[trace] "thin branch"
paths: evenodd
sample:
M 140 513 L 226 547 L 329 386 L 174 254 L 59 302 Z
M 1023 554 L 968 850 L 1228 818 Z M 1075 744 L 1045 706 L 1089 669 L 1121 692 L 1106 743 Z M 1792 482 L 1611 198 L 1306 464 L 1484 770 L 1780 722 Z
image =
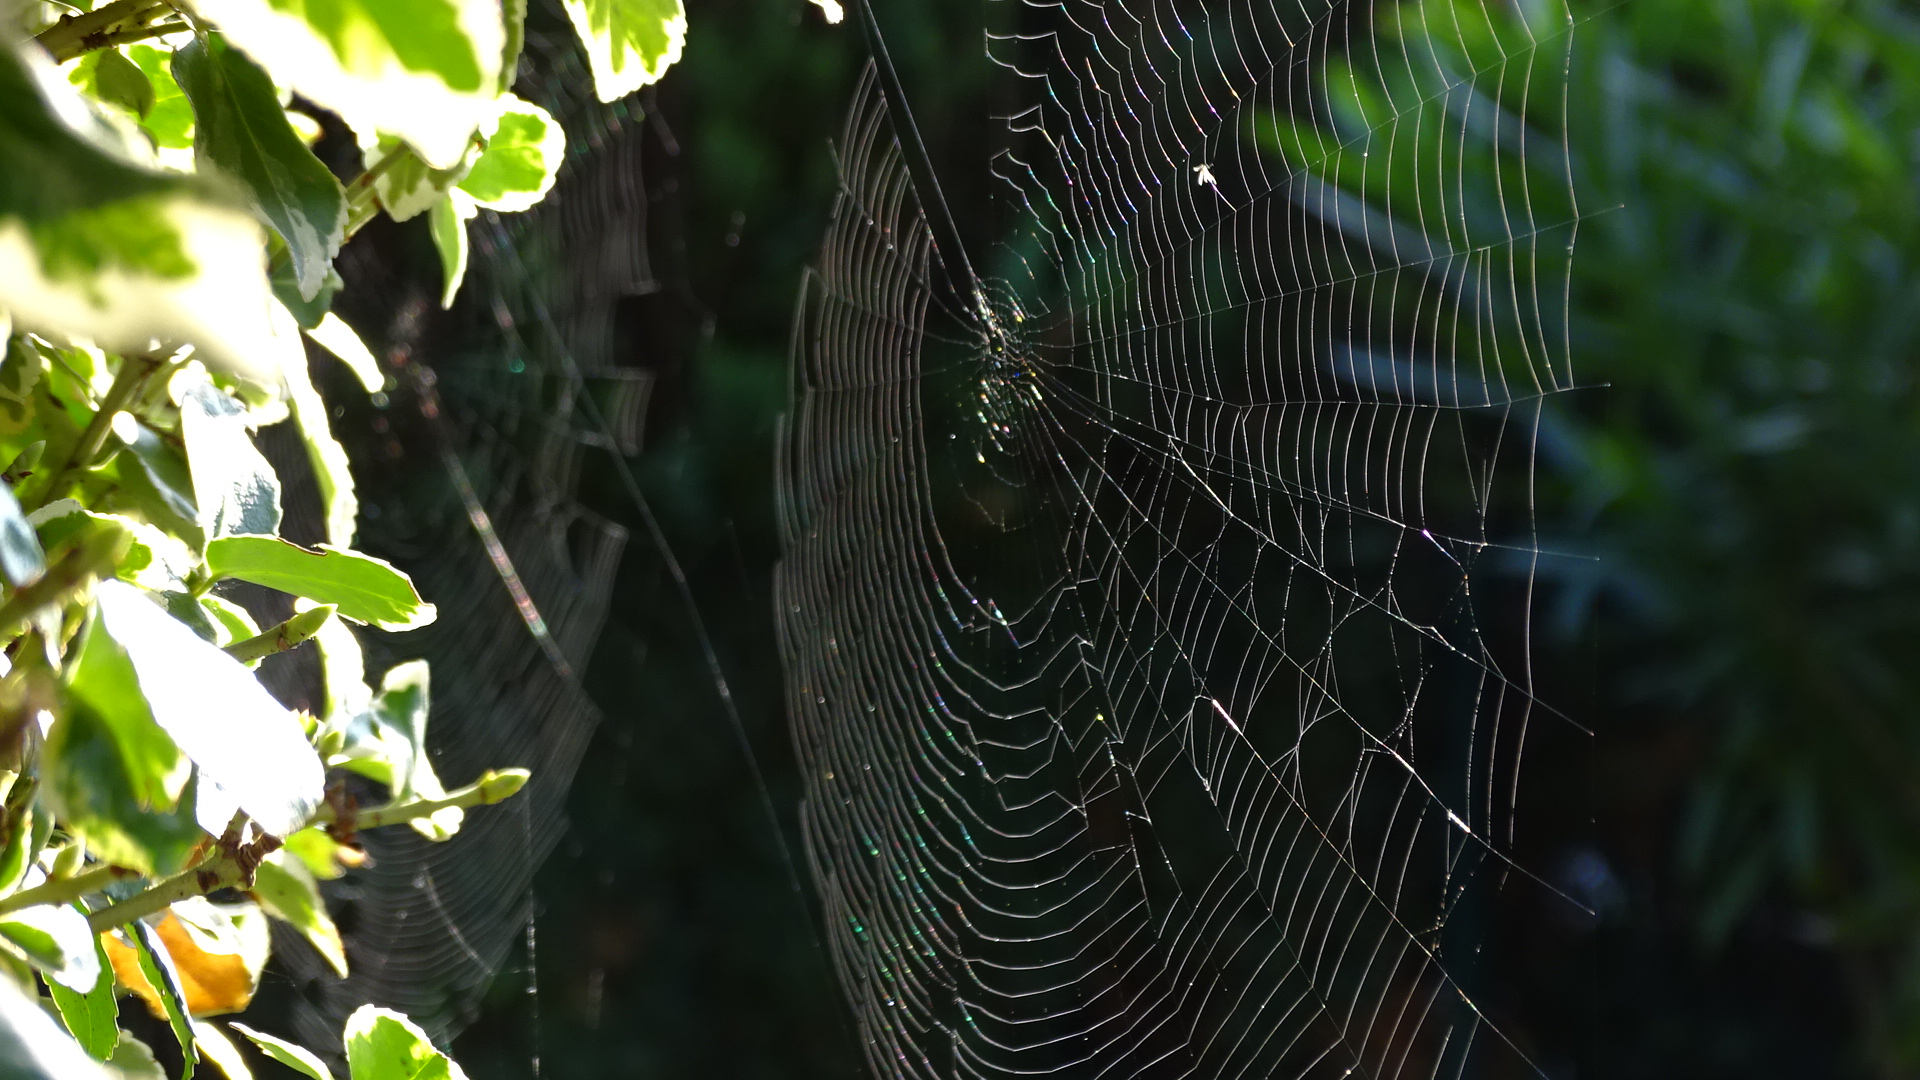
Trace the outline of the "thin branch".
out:
M 145 379 L 161 365 L 161 361 L 139 356 L 125 356 L 110 388 L 99 404 L 79 439 L 63 460 L 49 470 L 50 479 L 29 505 L 37 507 L 58 498 L 78 473 L 88 468 L 99 453 L 111 429 L 113 417 L 135 396 Z
M 105 47 L 113 34 L 145 26 L 149 20 L 174 9 L 166 0 L 116 0 L 93 11 L 63 17 L 38 35 L 36 39 L 52 56 L 56 63 L 63 63 L 85 52 Z
M 252 866 L 258 863 L 257 853 L 243 866 L 244 853 L 221 853 L 120 902 L 89 915 L 89 925 L 95 934 L 160 911 L 177 902 L 226 888 L 252 884 Z M 517 793 L 531 776 L 526 769 L 513 768 L 487 772 L 478 780 L 439 799 L 410 799 L 357 813 L 351 823 L 356 829 L 374 828 L 419 819 L 451 807 L 467 808 L 498 803 Z M 336 819 L 332 806 L 321 806 L 306 825 L 330 823 Z
M 31 906 L 47 904 L 65 904 L 100 891 L 117 882 L 140 876 L 138 871 L 111 865 L 101 865 L 68 878 L 47 881 L 37 886 L 17 892 L 0 900 L 0 915 Z

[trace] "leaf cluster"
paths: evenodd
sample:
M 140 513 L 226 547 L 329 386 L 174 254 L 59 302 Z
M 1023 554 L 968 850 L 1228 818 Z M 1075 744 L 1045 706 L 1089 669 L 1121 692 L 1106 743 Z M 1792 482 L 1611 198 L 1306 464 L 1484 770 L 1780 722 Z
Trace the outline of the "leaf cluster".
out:
M 0 1056 L 28 1077 L 159 1075 L 151 1053 L 119 1028 L 120 996 L 136 995 L 176 1036 L 188 1077 L 202 1061 L 237 1079 L 250 1071 L 233 1033 L 296 1072 L 331 1080 L 315 1054 L 238 1024 L 224 1030 L 204 1018 L 246 1009 L 269 954 L 268 919 L 287 922 L 344 977 L 349 961 L 319 884 L 358 865 L 357 830 L 405 824 L 438 841 L 453 835 L 467 810 L 513 796 L 528 774 L 506 768 L 449 789 L 425 752 L 431 681 L 424 661 L 398 664 L 369 686 L 358 635 L 420 628 L 437 614 L 400 569 L 353 548 L 357 508 L 352 472 L 308 372 L 307 339 L 349 364 L 370 394 L 388 378 L 352 329 L 330 312 L 340 248 L 373 216 L 427 217 L 453 303 L 465 271 L 469 219 L 534 207 L 554 183 L 568 139 L 546 110 L 513 94 L 525 5 L 497 0 L 347 0 L 318 5 L 248 0 L 114 0 L 99 7 L 26 4 L 0 30 L 0 443 L 0 1005 Z M 601 97 L 610 101 L 658 77 L 678 55 L 686 24 L 680 0 L 568 0 Z M 348 1021 L 343 1046 L 353 1080 L 462 1075 L 407 1018 L 369 1006 Z M 325 504 L 327 542 L 308 548 L 281 538 L 281 480 L 253 442 L 256 430 L 287 420 L 298 430 Z M 319 716 L 285 709 L 254 676 L 263 658 L 308 644 L 319 654 L 328 699 Z M 343 180 L 312 153 L 318 109 L 334 112 L 360 141 L 364 170 Z M 264 628 L 225 592 L 236 581 L 293 597 L 294 617 Z M 339 773 L 355 772 L 386 792 L 386 803 L 362 808 L 345 796 Z

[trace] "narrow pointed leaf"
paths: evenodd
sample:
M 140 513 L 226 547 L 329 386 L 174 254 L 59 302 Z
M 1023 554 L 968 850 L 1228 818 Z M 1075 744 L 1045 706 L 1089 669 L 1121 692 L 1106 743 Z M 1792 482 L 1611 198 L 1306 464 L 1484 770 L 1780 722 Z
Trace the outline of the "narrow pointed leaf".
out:
M 333 1080 L 332 1075 L 322 1060 L 310 1051 L 298 1045 L 271 1035 L 258 1031 L 236 1022 L 229 1025 L 232 1029 L 247 1038 L 264 1054 L 275 1061 L 306 1076 L 312 1080 Z
M 177 969 L 165 946 L 154 929 L 142 921 L 136 920 L 128 925 L 140 971 L 151 986 L 157 991 L 165 1017 L 179 1044 L 184 1062 L 181 1080 L 191 1080 L 197 1057 L 191 1019 Z

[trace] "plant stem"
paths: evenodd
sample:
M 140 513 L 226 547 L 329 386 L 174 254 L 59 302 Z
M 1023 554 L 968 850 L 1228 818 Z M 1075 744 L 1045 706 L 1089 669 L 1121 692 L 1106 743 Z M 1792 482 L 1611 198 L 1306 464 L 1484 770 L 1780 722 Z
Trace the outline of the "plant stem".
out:
M 528 770 L 515 768 L 488 772 L 474 782 L 437 799 L 415 799 L 392 803 L 357 812 L 350 824 L 357 830 L 375 828 L 428 817 L 441 810 L 449 808 L 467 808 L 498 803 L 518 792 L 530 776 Z M 336 818 L 331 806 L 323 806 L 314 816 L 310 824 L 332 823 Z
M 115 882 L 139 876 L 137 871 L 110 865 L 102 865 L 68 878 L 48 881 L 32 888 L 22 890 L 0 900 L 0 914 L 42 904 L 64 904 L 103 890 Z
M 63 461 L 49 471 L 50 479 L 30 505 L 38 507 L 59 497 L 76 474 L 85 470 L 99 453 L 111 429 L 113 417 L 135 396 L 144 381 L 161 363 L 141 356 L 127 356 L 122 359 L 122 364 L 112 384 L 79 439 Z
M 220 853 L 165 880 L 128 899 L 109 906 L 89 916 L 89 926 L 96 934 L 160 911 L 177 902 L 226 888 L 250 884 L 250 874 L 230 855 Z M 519 791 L 531 775 L 526 769 L 512 768 L 488 772 L 475 782 L 437 799 L 413 799 L 392 803 L 356 814 L 352 824 L 357 829 L 373 828 L 427 817 L 440 810 L 455 807 L 464 808 L 501 802 Z M 331 807 L 323 805 L 308 821 L 307 825 L 330 823 L 336 818 Z
M 241 663 L 251 663 L 273 654 L 290 650 L 305 642 L 318 632 L 335 610 L 330 604 L 300 613 L 257 636 L 228 644 L 222 649 Z
M 246 876 L 239 864 L 229 856 L 220 855 L 185 870 L 126 900 L 108 906 L 88 916 L 90 929 L 96 934 L 161 911 L 179 901 L 202 895 L 242 883 Z
M 93 11 L 63 17 L 35 38 L 52 56 L 56 63 L 63 63 L 85 52 L 104 47 L 111 43 L 107 39 L 115 33 L 142 26 L 160 10 L 173 10 L 167 0 L 115 0 Z

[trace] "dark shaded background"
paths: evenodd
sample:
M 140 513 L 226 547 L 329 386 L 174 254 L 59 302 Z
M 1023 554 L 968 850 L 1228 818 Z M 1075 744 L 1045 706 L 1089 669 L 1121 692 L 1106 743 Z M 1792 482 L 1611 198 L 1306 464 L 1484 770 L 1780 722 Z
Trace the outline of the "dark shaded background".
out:
M 1920 28 L 1908 7 L 1887 2 L 1639 1 L 1580 9 L 1566 120 L 1582 214 L 1572 293 L 1574 368 L 1587 386 L 1556 413 L 1537 507 L 1546 548 L 1599 558 L 1557 560 L 1547 572 L 1541 652 L 1568 710 L 1592 722 L 1591 827 L 1571 828 L 1544 868 L 1599 910 L 1594 922 L 1552 930 L 1582 949 L 1506 952 L 1491 977 L 1529 1000 L 1528 1036 L 1583 1076 L 1913 1076 L 1920 1067 L 1920 720 L 1914 667 L 1920 576 L 1920 421 L 1912 372 L 1920 297 L 1915 175 L 1920 141 Z M 796 787 L 781 705 L 768 580 L 774 559 L 772 464 L 795 288 L 821 234 L 834 190 L 829 146 L 866 50 L 855 25 L 829 26 L 802 0 L 704 0 L 693 6 L 686 58 L 630 109 L 643 133 L 633 171 L 653 286 L 620 300 L 613 315 L 620 361 L 654 375 L 637 475 L 685 570 L 744 727 L 732 728 L 671 577 L 604 457 L 586 461 L 581 501 L 634 530 L 587 684 L 605 714 L 571 793 L 569 829 L 537 881 L 537 949 L 517 952 L 454 1051 L 475 1078 L 546 1077 L 856 1077 L 860 1055 L 794 865 L 764 808 L 770 800 L 790 846 Z M 950 197 L 963 209 L 977 204 L 994 93 L 972 4 L 877 3 L 895 61 Z M 416 347 L 442 367 L 506 363 L 461 311 L 430 319 Z M 356 239 L 430 296 L 438 272 L 419 221 Z M 576 144 L 572 174 L 610 168 L 604 147 Z M 384 434 L 341 430 L 361 465 Z M 444 485 L 430 458 L 410 458 L 411 484 Z

